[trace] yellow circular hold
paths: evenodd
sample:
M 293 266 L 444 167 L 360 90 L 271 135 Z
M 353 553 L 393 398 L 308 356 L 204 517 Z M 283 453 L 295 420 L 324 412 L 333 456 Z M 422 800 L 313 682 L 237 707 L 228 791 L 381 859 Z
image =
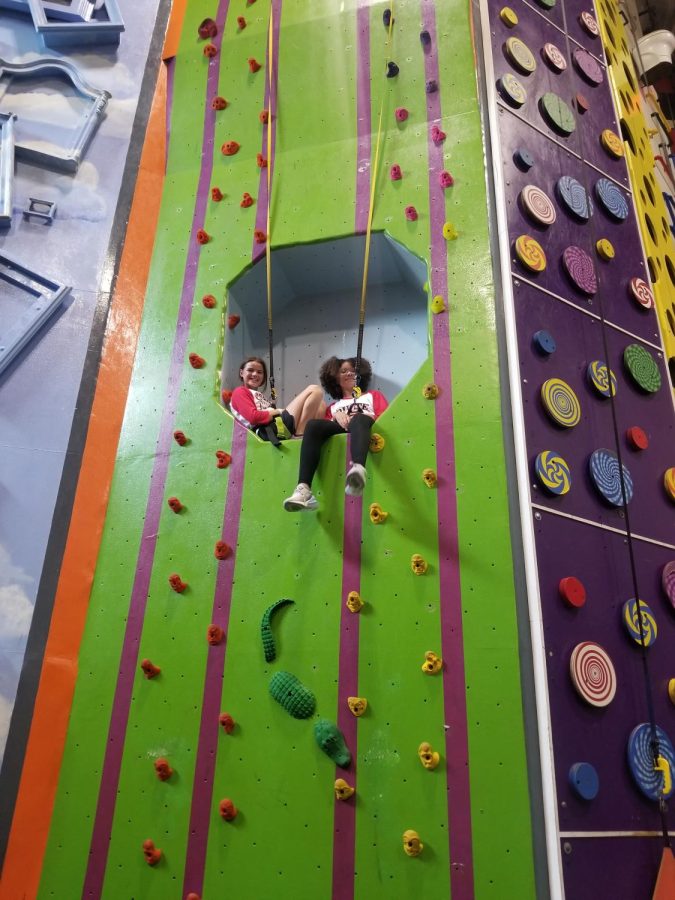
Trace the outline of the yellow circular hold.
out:
M 601 144 L 603 148 L 607 153 L 615 158 L 620 158 L 624 156 L 624 150 L 623 143 L 620 137 L 610 129 L 606 129 L 602 131 L 600 138 Z
M 447 240 L 454 240 L 459 236 L 452 222 L 446 222 L 443 227 L 443 237 Z
M 438 295 L 433 298 L 431 305 L 431 309 L 434 314 L 438 314 L 444 312 L 446 308 L 445 302 L 443 296 Z
M 540 272 L 545 270 L 546 266 L 546 257 L 543 248 L 535 239 L 528 235 L 520 235 L 515 242 L 515 251 L 519 260 L 525 267 L 534 272 Z
M 507 27 L 512 28 L 517 26 L 519 21 L 518 17 L 514 10 L 507 6 L 501 9 L 499 14 L 502 21 Z
M 671 701 L 675 706 L 675 678 L 671 678 L 668 683 L 668 694 Z
M 596 242 L 596 250 L 599 256 L 604 260 L 609 261 L 613 259 L 615 255 L 615 250 L 611 242 L 608 239 L 602 238 Z
M 664 474 L 664 485 L 666 492 L 670 498 L 670 499 L 675 501 L 675 467 L 670 467 Z

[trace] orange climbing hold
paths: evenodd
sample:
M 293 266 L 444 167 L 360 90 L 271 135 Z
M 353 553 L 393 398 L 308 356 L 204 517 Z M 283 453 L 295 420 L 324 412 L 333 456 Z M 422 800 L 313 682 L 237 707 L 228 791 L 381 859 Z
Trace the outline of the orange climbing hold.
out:
M 227 734 L 231 734 L 235 727 L 235 722 L 233 718 L 230 714 L 226 713 L 221 713 L 219 717 L 219 723 Z
M 188 583 L 183 581 L 178 573 L 174 573 L 169 576 L 168 580 L 171 587 L 174 591 L 178 593 L 182 593 L 187 589 Z
M 213 295 L 207 294 L 202 299 L 203 306 L 209 309 L 215 308 L 217 302 L 215 297 Z
M 262 124 L 267 124 L 269 120 L 269 111 L 268 109 L 264 109 L 260 112 L 259 117 L 259 119 Z
M 224 798 L 219 805 L 219 811 L 222 818 L 227 821 L 232 821 L 237 815 L 238 811 L 233 802 L 228 798 Z
M 219 111 L 225 109 L 228 105 L 228 101 L 224 98 L 220 96 L 215 96 L 212 101 L 212 109 Z
M 155 847 L 154 841 L 148 839 L 143 842 L 142 847 L 147 864 L 154 867 L 160 860 L 162 856 L 162 850 Z
M 217 49 L 215 45 L 209 43 L 205 45 L 203 51 L 204 55 L 208 58 L 213 58 L 217 53 Z
M 221 190 L 217 187 L 213 187 L 211 190 L 211 198 L 213 202 L 219 202 L 223 200 L 224 196 Z
M 215 646 L 221 643 L 225 634 L 223 628 L 215 624 L 209 624 L 207 631 L 207 640 L 210 646 Z
M 263 157 L 261 153 L 257 153 L 256 160 L 257 165 L 259 168 L 263 168 L 267 167 L 267 158 Z
M 189 353 L 189 360 L 190 364 L 193 368 L 198 369 L 202 368 L 205 364 L 205 359 L 196 353 Z
M 222 399 L 225 404 L 229 404 L 232 396 L 232 391 L 225 389 L 221 391 L 221 395 Z
M 257 62 L 255 58 L 248 58 L 248 63 L 250 72 L 253 73 L 257 72 L 261 68 L 261 64 Z
M 223 469 L 221 468 L 226 468 L 230 465 L 232 458 L 230 454 L 226 452 L 221 450 L 217 450 L 215 454 L 217 458 L 217 467 Z
M 211 239 L 211 237 L 204 229 L 200 228 L 197 232 L 196 237 L 197 242 L 201 245 L 208 243 Z
M 165 758 L 161 757 L 156 759 L 154 763 L 156 774 L 159 780 L 164 781 L 168 780 L 173 775 L 173 770 L 170 766 L 168 760 Z
M 184 432 L 180 430 L 176 430 L 173 434 L 174 440 L 181 446 L 187 445 L 188 439 Z
M 244 208 L 248 208 L 254 203 L 254 199 L 248 192 L 244 192 L 242 199 L 240 202 L 240 207 Z
M 218 541 L 215 545 L 214 554 L 217 559 L 223 560 L 227 558 L 231 555 L 231 548 L 226 542 L 222 541 Z
M 264 244 L 267 240 L 267 236 L 265 232 L 261 230 L 254 230 L 254 239 L 256 243 L 260 244 Z
M 235 141 L 226 141 L 221 147 L 221 153 L 227 156 L 231 156 L 236 154 L 240 148 L 240 144 Z
M 168 506 L 171 508 L 174 513 L 179 513 L 183 509 L 183 505 L 180 500 L 176 497 L 170 497 L 167 501 Z
M 154 665 L 148 658 L 141 661 L 140 666 L 146 678 L 149 679 L 155 678 L 157 676 L 161 673 L 161 668 Z
M 246 26 L 247 24 L 245 19 L 243 16 L 239 16 L 238 18 L 237 16 L 237 23 L 239 30 L 243 30 Z
M 240 321 L 240 315 L 233 314 L 228 317 L 227 323 L 230 330 L 234 330 Z

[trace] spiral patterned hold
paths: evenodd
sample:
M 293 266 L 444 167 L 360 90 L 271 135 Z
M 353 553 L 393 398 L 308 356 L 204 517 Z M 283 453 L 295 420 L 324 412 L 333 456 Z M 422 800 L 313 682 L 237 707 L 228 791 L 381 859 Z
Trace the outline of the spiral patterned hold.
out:
M 554 224 L 556 220 L 556 212 L 553 203 L 546 193 L 538 187 L 534 185 L 526 185 L 522 190 L 520 194 L 520 200 L 525 211 L 535 223 L 546 226 Z
M 662 571 L 661 579 L 662 587 L 672 606 L 675 610 L 675 560 L 672 560 L 665 565 Z
M 570 175 L 563 175 L 556 183 L 557 192 L 560 200 L 567 210 L 584 222 L 588 221 L 593 213 L 593 206 L 591 197 L 582 184 Z
M 598 37 L 599 33 L 599 28 L 597 22 L 591 13 L 584 11 L 579 14 L 579 22 L 589 35 L 593 37 Z
M 624 195 L 617 185 L 606 178 L 600 178 L 595 184 L 595 189 L 596 197 L 608 213 L 614 218 L 619 221 L 625 220 L 629 213 L 629 205 Z
M 646 309 L 651 309 L 654 305 L 654 296 L 648 284 L 641 277 L 632 277 L 629 283 L 630 293 L 639 305 Z
M 571 485 L 571 474 L 567 462 L 556 451 L 548 450 L 538 454 L 535 461 L 535 472 L 541 484 L 551 493 L 557 495 L 563 495 L 570 491 Z
M 642 644 L 639 616 L 642 624 L 642 632 L 644 635 L 644 646 L 649 647 L 656 641 L 658 630 L 657 624 L 651 609 L 644 601 L 640 600 L 636 602 L 635 598 L 632 598 L 623 605 L 623 621 L 628 633 L 638 644 Z
M 545 59 L 556 71 L 561 72 L 567 68 L 567 63 L 562 53 L 553 43 L 548 42 L 543 45 L 542 53 Z
M 597 360 L 590 362 L 587 371 L 587 376 L 592 386 L 603 396 L 607 398 L 616 395 L 617 387 L 617 380 L 615 375 L 612 370 L 608 370 L 605 362 L 601 360 Z
M 515 251 L 519 260 L 525 267 L 534 272 L 540 272 L 545 270 L 547 262 L 544 251 L 540 244 L 532 237 L 528 235 L 520 235 L 515 242 Z
M 563 380 L 556 378 L 552 378 L 543 383 L 541 389 L 541 396 L 543 404 L 547 412 L 556 423 L 569 428 L 574 427 L 580 421 L 581 413 L 580 403 L 573 389 Z
M 563 251 L 563 265 L 568 276 L 573 285 L 583 293 L 592 296 L 597 292 L 597 279 L 592 259 L 582 248 L 572 244 Z
M 515 37 L 512 37 L 506 40 L 505 46 L 506 54 L 516 69 L 527 76 L 536 70 L 537 64 L 535 58 L 531 51 L 523 41 Z
M 601 132 L 600 141 L 603 148 L 610 156 L 616 159 L 620 158 L 624 156 L 624 149 L 622 141 L 620 137 L 610 129 L 606 129 Z
M 638 343 L 626 346 L 623 356 L 624 363 L 630 374 L 639 387 L 649 393 L 656 393 L 661 388 L 661 375 L 658 365 L 648 350 Z
M 509 72 L 500 78 L 498 82 L 498 87 L 508 100 L 516 107 L 521 107 L 525 102 L 527 98 L 527 93 L 525 89 L 518 79 Z
M 664 758 L 670 766 L 671 773 L 675 772 L 675 751 L 668 735 L 660 726 L 655 725 L 653 732 L 651 723 L 641 723 L 633 729 L 629 737 L 627 745 L 627 758 L 631 773 L 639 789 L 651 800 L 666 799 L 671 796 L 675 785 L 675 778 L 669 792 L 664 795 L 664 773 L 654 768 L 654 748 L 658 755 Z M 656 739 L 657 747 L 652 746 L 653 735 Z
M 610 704 L 614 698 L 617 685 L 616 674 L 610 657 L 600 645 L 590 641 L 585 641 L 575 647 L 570 658 L 570 675 L 575 688 L 581 697 L 592 706 L 604 707 Z
M 589 459 L 589 469 L 591 478 L 596 488 L 603 498 L 613 505 L 619 507 L 623 505 L 623 497 L 621 483 L 621 477 L 618 458 L 610 449 L 598 449 L 592 453 Z M 623 466 L 623 479 L 625 487 L 626 503 L 631 501 L 633 494 L 633 483 L 631 475 L 627 468 Z

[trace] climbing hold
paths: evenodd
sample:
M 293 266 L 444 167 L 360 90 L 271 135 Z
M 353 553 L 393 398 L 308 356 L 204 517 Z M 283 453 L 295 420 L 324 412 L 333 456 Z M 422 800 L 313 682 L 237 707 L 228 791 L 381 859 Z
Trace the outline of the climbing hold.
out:
M 668 683 L 668 693 L 670 701 L 675 705 L 675 678 L 671 678 Z
M 597 796 L 599 789 L 599 778 L 596 770 L 590 763 L 580 762 L 572 765 L 568 774 L 568 781 L 571 787 L 579 797 L 585 800 L 592 800 Z
M 179 513 L 183 509 L 183 505 L 180 500 L 176 497 L 170 497 L 167 501 L 168 506 L 171 508 L 174 513 Z
M 440 761 L 440 754 L 436 751 L 434 751 L 431 745 L 427 742 L 423 742 L 419 745 L 418 752 L 418 756 L 422 764 L 426 769 L 431 770 L 435 769 L 438 765 Z
M 175 592 L 179 593 L 183 593 L 186 589 L 188 587 L 188 583 L 183 581 L 178 573 L 173 573 L 168 577 L 168 581 L 170 586 Z
M 578 111 L 582 114 L 586 113 L 590 108 L 590 103 L 584 95 L 579 92 L 576 92 L 575 99 Z
M 215 543 L 214 554 L 215 558 L 222 560 L 226 559 L 230 556 L 232 551 L 231 548 L 225 541 L 220 540 Z
M 212 101 L 212 109 L 219 111 L 224 109 L 227 107 L 228 103 L 226 99 L 220 96 L 215 96 Z
M 416 221 L 418 217 L 417 209 L 411 205 L 405 208 L 405 216 L 408 221 Z
M 208 294 L 203 296 L 202 301 L 203 306 L 209 309 L 215 308 L 217 303 L 216 298 L 212 295 Z
M 541 52 L 544 59 L 551 67 L 556 72 L 561 73 L 567 69 L 567 61 L 557 46 L 549 42 L 544 44 Z
M 215 45 L 209 43 L 204 46 L 203 53 L 207 58 L 213 58 L 217 53 L 217 49 Z
M 569 605 L 576 608 L 582 607 L 586 601 L 586 591 L 582 582 L 577 578 L 573 576 L 568 576 L 562 578 L 559 582 L 559 592 L 561 597 Z
M 604 361 L 600 360 L 596 360 L 589 363 L 587 370 L 587 377 L 592 387 L 602 396 L 608 398 L 616 394 L 617 386 L 617 380 L 613 371 L 608 369 Z
M 443 297 L 437 294 L 433 299 L 431 303 L 431 309 L 433 314 L 439 314 L 445 311 L 446 307 L 445 302 Z
M 319 719 L 314 726 L 314 731 L 315 737 L 320 748 L 340 767 L 345 768 L 349 766 L 351 761 L 351 755 L 348 749 L 341 731 L 337 726 L 328 720 L 324 719 Z
M 257 62 L 255 58 L 248 58 L 248 64 L 250 72 L 254 73 L 260 70 L 261 64 Z
M 449 241 L 455 240 L 458 236 L 458 233 L 452 222 L 446 222 L 443 227 L 442 233 L 444 238 Z
M 396 77 L 399 73 L 399 68 L 395 62 L 391 61 L 387 63 L 387 69 L 386 78 L 392 78 Z
M 533 342 L 537 350 L 541 353 L 548 356 L 555 352 L 557 345 L 552 335 L 547 330 L 538 330 L 533 336 Z
M 569 492 L 572 482 L 570 469 L 565 459 L 554 450 L 545 450 L 538 454 L 535 460 L 535 473 L 541 484 L 546 490 L 555 495 L 563 495 Z
M 247 25 L 245 17 L 241 16 L 237 17 L 237 21 L 238 29 L 242 30 L 247 27 L 245 26 Z
M 189 360 L 190 364 L 193 368 L 198 369 L 204 367 L 205 363 L 205 359 L 196 353 L 189 353 Z
M 211 190 L 211 198 L 213 202 L 219 202 L 223 200 L 224 196 L 221 190 L 217 187 L 213 187 Z
M 229 404 L 232 396 L 232 391 L 226 389 L 222 389 L 221 396 L 224 404 Z
M 439 182 L 442 188 L 447 188 L 454 185 L 454 178 L 448 171 L 444 170 L 439 173 Z
M 221 713 L 219 717 L 219 723 L 223 729 L 227 734 L 231 734 L 235 727 L 235 722 L 233 718 L 230 714 L 226 713 Z
M 379 503 L 371 503 L 369 509 L 369 513 L 371 522 L 376 525 L 383 524 L 388 517 L 389 514 L 383 510 Z
M 402 174 L 401 167 L 397 164 L 393 164 L 390 169 L 390 179 L 393 181 L 402 180 Z
M 429 468 L 425 468 L 422 473 L 423 480 L 427 487 L 432 488 L 436 486 L 437 482 L 437 474 L 433 469 Z
M 515 252 L 518 259 L 526 268 L 533 272 L 540 272 L 545 270 L 546 266 L 546 258 L 544 250 L 538 242 L 532 237 L 528 235 L 520 235 L 515 242 Z
M 217 36 L 218 30 L 216 22 L 211 18 L 205 18 L 198 27 L 198 34 L 201 39 L 205 40 L 209 38 L 214 38 Z
M 421 668 L 427 674 L 436 674 L 441 671 L 443 664 L 443 659 L 432 651 L 427 651 L 425 654 L 425 660 Z
M 536 59 L 528 46 L 523 41 L 516 37 L 510 37 L 505 42 L 504 49 L 507 57 L 517 71 L 527 76 L 536 71 L 537 65 Z
M 598 254 L 604 261 L 609 261 L 615 257 L 615 251 L 613 245 L 609 240 L 602 238 L 596 242 L 596 250 Z
M 261 153 L 257 153 L 256 159 L 256 163 L 258 168 L 263 168 L 267 167 L 267 158 L 263 157 Z
M 426 573 L 428 569 L 428 564 L 420 554 L 414 554 L 411 558 L 411 567 L 414 574 L 418 575 L 422 575 Z
M 382 17 L 384 26 L 388 28 L 395 20 L 392 19 L 392 14 L 390 8 L 386 8 L 383 12 Z
M 584 29 L 591 37 L 596 38 L 599 36 L 599 27 L 597 22 L 591 13 L 584 11 L 579 14 L 578 19 L 579 22 Z
M 368 706 L 368 702 L 366 698 L 358 697 L 347 697 L 347 703 L 350 710 L 355 717 L 359 717 L 364 714 Z
M 380 434 L 372 432 L 370 436 L 369 447 L 369 451 L 372 453 L 378 453 L 382 451 L 385 445 L 385 440 Z
M 649 445 L 649 439 L 645 431 L 638 426 L 632 426 L 626 431 L 626 436 L 631 447 L 636 450 L 646 450 Z
M 201 245 L 208 243 L 211 239 L 211 237 L 204 229 L 200 228 L 197 232 L 196 237 L 197 242 Z
M 664 473 L 663 480 L 665 492 L 671 500 L 675 501 L 675 467 L 669 467 Z
M 265 232 L 261 230 L 256 229 L 254 232 L 254 239 L 256 243 L 260 244 L 264 244 L 267 240 L 267 236 Z
M 408 829 L 403 834 L 403 848 L 406 854 L 411 857 L 417 857 L 422 853 L 424 846 L 419 837 L 418 832 Z
M 531 153 L 526 148 L 518 148 L 514 154 L 514 160 L 517 166 L 522 169 L 527 171 L 534 165 L 535 161 Z
M 263 109 L 259 114 L 259 121 L 263 124 L 267 124 L 269 120 L 269 110 L 267 109 Z
M 433 125 L 431 129 L 431 137 L 432 141 L 436 144 L 442 143 L 446 138 L 446 133 L 440 129 L 437 125 Z
M 154 842 L 148 839 L 142 843 L 142 848 L 145 859 L 148 865 L 155 866 L 160 860 L 162 856 L 162 851 L 160 848 L 156 848 Z
M 221 643 L 225 635 L 223 628 L 213 623 L 207 627 L 207 641 L 209 645 L 216 646 Z
M 240 207 L 244 208 L 248 208 L 254 203 L 254 199 L 248 192 L 244 192 L 242 199 L 240 202 Z
M 161 673 L 161 669 L 153 664 L 148 658 L 141 661 L 140 666 L 144 674 L 147 679 L 151 679 L 155 677 Z
M 338 800 L 347 800 L 354 795 L 355 789 L 351 786 L 342 778 L 339 778 L 335 780 L 334 788 L 337 801 Z
M 541 113 L 551 128 L 555 130 L 563 136 L 568 136 L 572 134 L 576 127 L 575 119 L 571 109 L 559 96 L 552 92 L 546 92 L 540 99 L 539 103 Z
M 231 156 L 236 154 L 240 148 L 240 144 L 235 141 L 226 141 L 221 147 L 221 153 L 226 156 Z
M 268 607 L 263 614 L 261 622 L 261 635 L 264 653 L 266 662 L 272 662 L 276 657 L 276 650 L 274 637 L 271 626 L 271 619 L 273 614 L 278 610 L 290 604 L 294 603 L 293 599 L 283 598 Z
M 219 802 L 219 812 L 222 818 L 226 821 L 231 821 L 237 816 L 238 810 L 230 798 L 225 798 Z
M 423 386 L 422 392 L 425 399 L 436 399 L 439 395 L 440 391 L 438 386 L 434 383 L 428 383 Z
M 187 445 L 188 439 L 184 432 L 180 430 L 176 430 L 173 434 L 174 440 L 181 446 Z
M 166 758 L 160 757 L 155 760 L 154 766 L 158 779 L 162 781 L 168 780 L 173 775 L 173 770 L 170 766 L 168 761 Z
M 270 681 L 269 690 L 272 697 L 292 716 L 299 719 L 309 718 L 315 711 L 316 701 L 313 693 L 307 688 L 292 674 L 284 671 L 275 672 Z
M 636 643 L 649 647 L 657 640 L 658 628 L 653 612 L 644 601 L 632 598 L 624 603 L 622 616 L 624 625 L 628 633 Z
M 426 93 L 429 94 L 437 92 L 438 88 L 438 84 L 436 80 L 432 79 L 426 81 L 425 88 Z
M 632 277 L 629 283 L 629 291 L 635 302 L 645 309 L 650 309 L 654 307 L 654 296 L 647 282 L 638 277 Z
M 553 203 L 549 197 L 542 189 L 537 186 L 532 184 L 525 185 L 519 195 L 518 199 L 524 211 L 535 224 L 547 227 L 555 223 L 557 216 Z
M 625 349 L 623 355 L 623 361 L 629 373 L 640 388 L 649 393 L 655 393 L 660 389 L 662 381 L 658 364 L 649 351 L 640 344 L 630 344 Z
M 395 117 L 398 122 L 403 122 L 407 120 L 409 113 L 407 109 L 403 107 L 399 107 L 395 109 Z
M 521 83 L 512 73 L 507 73 L 497 80 L 497 86 L 500 91 L 508 102 L 516 108 L 520 108 L 527 101 L 527 92 Z
M 222 469 L 227 468 L 230 464 L 232 458 L 230 454 L 224 451 L 218 450 L 215 454 L 217 458 L 217 467 Z
M 227 322 L 229 330 L 234 330 L 240 321 L 240 316 L 236 314 L 233 314 L 228 316 Z
M 353 613 L 358 613 L 363 606 L 364 602 L 357 591 L 351 591 L 348 595 L 346 602 L 348 609 Z
M 420 40 L 423 46 L 426 47 L 430 46 L 431 42 L 431 38 L 430 34 L 428 30 L 425 29 L 420 32 Z
M 186 896 L 185 900 L 201 900 L 201 896 L 198 894 L 193 892 L 189 892 Z
M 504 7 L 499 11 L 500 18 L 505 25 L 510 28 L 517 27 L 519 20 L 517 14 L 509 7 Z

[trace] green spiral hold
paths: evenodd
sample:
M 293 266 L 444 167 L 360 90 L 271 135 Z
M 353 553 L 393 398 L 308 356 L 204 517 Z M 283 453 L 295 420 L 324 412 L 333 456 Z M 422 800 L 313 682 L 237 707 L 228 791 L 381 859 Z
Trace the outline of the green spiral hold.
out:
M 294 603 L 292 599 L 285 598 L 278 601 L 267 608 L 262 616 L 261 625 L 261 635 L 266 662 L 271 662 L 275 660 L 276 656 L 276 649 L 274 637 L 271 626 L 271 619 L 274 612 L 286 605 Z

